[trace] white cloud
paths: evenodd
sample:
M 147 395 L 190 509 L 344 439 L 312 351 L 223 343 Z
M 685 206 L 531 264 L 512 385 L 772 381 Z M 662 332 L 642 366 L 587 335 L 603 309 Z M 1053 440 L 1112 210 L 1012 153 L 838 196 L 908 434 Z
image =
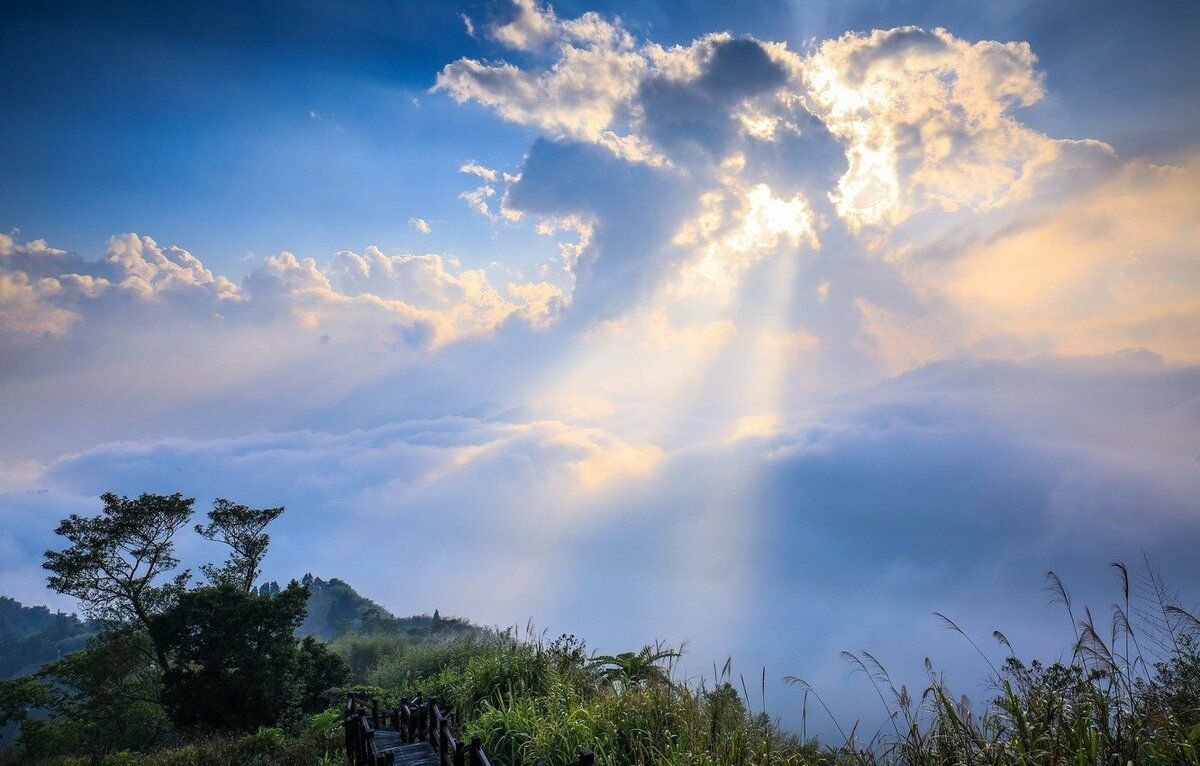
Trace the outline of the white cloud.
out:
M 675 236 L 675 243 L 693 248 L 698 255 L 680 268 L 678 291 L 684 294 L 697 293 L 728 299 L 741 274 L 759 261 L 776 254 L 783 248 L 797 248 L 803 245 L 815 250 L 819 247 L 814 215 L 805 197 L 798 193 L 789 199 L 778 198 L 767 184 L 762 183 L 746 188 L 730 183 L 723 190 L 707 193 L 701 197 L 701 213 L 683 226 Z
M 458 198 L 465 201 L 472 210 L 489 219 L 495 220 L 495 216 L 492 213 L 488 200 L 495 196 L 495 188 L 485 185 L 460 193 Z
M 20 246 L 7 237 L 0 238 L 0 349 L 44 358 L 27 372 L 20 368 L 5 369 L 5 378 L 18 381 L 35 370 L 70 375 L 71 370 L 125 358 L 126 363 L 107 370 L 112 386 L 137 370 L 160 346 L 174 353 L 188 349 L 199 359 L 251 352 L 254 361 L 240 366 L 241 374 L 265 374 L 272 366 L 289 365 L 296 355 L 330 355 L 321 345 L 333 340 L 342 353 L 389 356 L 396 349 L 422 354 L 466 338 L 489 338 L 510 320 L 541 328 L 553 323 L 563 299 L 559 288 L 544 282 L 509 284 L 502 295 L 479 269 L 464 269 L 437 254 L 385 254 L 373 246 L 362 253 L 337 252 L 328 268 L 286 252 L 265 259 L 238 284 L 208 270 L 198 259 L 180 248 L 158 246 L 152 239 L 129 234 L 111 238 L 105 259 L 90 262 L 35 242 Z M 372 363 L 345 370 L 346 381 L 359 380 L 378 366 Z M 191 388 L 226 384 L 203 374 L 187 385 Z M 81 356 L 68 354 L 68 343 L 83 343 Z M 265 355 L 245 347 L 261 344 L 274 352 Z
M 542 12 L 531 1 L 518 3 L 515 21 L 492 31 L 497 40 L 519 50 L 556 41 L 559 60 L 552 68 L 537 72 L 525 71 L 507 63 L 491 64 L 465 58 L 447 65 L 438 76 L 433 91 L 445 91 L 460 103 L 471 99 L 494 108 L 505 119 L 516 123 L 536 125 L 553 134 L 600 143 L 635 154 L 641 150 L 633 136 L 616 134 L 612 127 L 624 118 L 623 111 L 636 92 L 646 60 L 634 49 L 634 40 L 625 30 L 590 13 L 571 21 L 559 22 L 550 11 Z
M 410 218 L 408 221 L 410 227 L 421 234 L 427 234 L 431 233 L 432 229 L 429 223 L 424 218 Z
M 935 204 L 948 211 L 964 206 L 979 209 L 1005 205 L 1031 195 L 1034 186 L 1065 152 L 1082 150 L 1104 156 L 1112 150 L 1101 143 L 1057 141 L 1025 126 L 1009 114 L 1012 109 L 1033 104 L 1044 96 L 1042 77 L 1035 69 L 1036 59 L 1028 43 L 966 42 L 939 28 L 929 32 L 912 26 L 865 34 L 853 33 L 823 43 L 801 66 L 809 106 L 844 145 L 849 166 L 832 195 L 838 211 L 852 227 L 898 223 L 916 211 Z
M 504 24 L 493 26 L 489 31 L 490 35 L 499 42 L 517 50 L 534 50 L 547 44 L 558 36 L 558 21 L 553 11 L 549 6 L 539 7 L 536 0 L 511 0 L 512 18 Z
M 490 183 L 494 182 L 499 178 L 496 170 L 485 167 L 473 161 L 470 161 L 461 165 L 458 171 L 460 173 L 475 175 Z

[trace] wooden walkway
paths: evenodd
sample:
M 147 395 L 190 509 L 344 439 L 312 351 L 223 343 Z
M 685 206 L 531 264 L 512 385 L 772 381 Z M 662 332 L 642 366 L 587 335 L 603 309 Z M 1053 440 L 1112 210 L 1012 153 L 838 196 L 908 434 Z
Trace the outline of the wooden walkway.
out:
M 351 766 L 492 766 L 483 750 L 480 738 L 474 736 L 468 745 L 455 737 L 452 731 L 457 728 L 457 716 L 443 713 L 436 700 L 415 699 L 403 702 L 389 710 L 381 708 L 380 701 L 350 694 L 344 710 L 344 720 L 346 751 Z M 568 766 L 594 766 L 595 758 L 591 751 L 581 750 L 578 760 Z M 538 766 L 545 766 L 544 762 L 538 760 Z

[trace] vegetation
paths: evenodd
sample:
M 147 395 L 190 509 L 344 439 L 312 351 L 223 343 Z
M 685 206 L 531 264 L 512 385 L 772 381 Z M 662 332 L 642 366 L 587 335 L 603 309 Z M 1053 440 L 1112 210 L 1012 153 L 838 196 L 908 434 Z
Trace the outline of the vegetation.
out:
M 872 766 L 1043 765 L 1200 764 L 1200 625 L 1148 563 L 1138 575 L 1115 564 L 1121 594 L 1105 627 L 1085 608 L 1077 608 L 1063 582 L 1050 573 L 1051 597 L 1066 610 L 1073 632 L 1068 660 L 1051 664 L 1020 658 L 1002 632 L 992 635 L 1006 656 L 999 664 L 956 624 L 939 615 L 948 627 L 970 642 L 993 672 L 990 699 L 978 705 L 953 694 L 927 660 L 928 684 L 917 694 L 896 683 L 870 653 L 844 653 L 853 668 L 863 672 L 885 710 L 884 725 L 872 736 L 834 720 L 840 738 L 820 744 L 788 732 L 753 703 L 745 682 L 726 664 L 709 679 L 688 683 L 674 677 L 680 650 L 660 644 L 613 654 L 590 653 L 577 637 L 487 630 L 438 614 L 398 619 L 337 580 L 253 586 L 269 540 L 264 529 L 282 509 L 257 510 L 220 500 L 199 535 L 226 544 L 231 554 L 223 564 L 206 566 L 201 584 L 177 569 L 172 538 L 190 521 L 192 501 L 178 496 L 106 497 L 104 514 L 94 519 L 71 516 L 59 528 L 67 547 L 46 553 L 51 585 L 80 599 L 97 630 L 84 650 L 61 657 L 31 675 L 0 682 L 0 723 L 21 722 L 20 742 L 0 757 L 0 763 L 172 766 L 342 763 L 340 710 L 326 708 L 352 687 L 389 703 L 416 695 L 435 698 L 454 715 L 464 739 L 478 735 L 495 766 L 566 765 L 585 747 L 603 764 Z M 63 620 L 9 609 L 8 630 L 34 634 Z M 329 645 L 304 631 L 314 592 L 321 593 L 321 629 L 332 634 Z M 817 689 L 790 677 L 798 693 L 824 707 Z
M 70 516 L 55 530 L 68 544 L 61 550 L 46 551 L 50 587 L 78 599 L 99 630 L 84 649 L 44 666 L 31 676 L 0 682 L 0 724 L 21 723 L 20 741 L 5 756 L 16 763 L 69 762 L 62 759 L 77 755 L 98 762 L 132 750 L 145 751 L 208 737 L 241 748 L 239 734 L 259 736 L 277 726 L 299 735 L 314 720 L 305 716 L 325 709 L 328 690 L 347 681 L 348 669 L 343 659 L 314 638 L 298 640 L 295 633 L 306 617 L 307 587 L 295 582 L 267 593 L 253 587 L 270 540 L 264 529 L 283 509 L 255 509 L 218 499 L 206 525 L 194 527 L 199 536 L 227 545 L 230 556 L 222 563 L 203 566 L 206 581 L 193 584 L 190 571 L 178 571 L 174 537 L 191 521 L 194 501 L 178 495 L 143 495 L 135 499 L 106 494 L 103 512 L 95 517 Z
M 661 644 L 614 655 L 589 655 L 583 643 L 568 635 L 549 643 L 537 635 L 519 639 L 511 633 L 476 635 L 436 644 L 391 643 L 379 637 L 341 640 L 339 649 L 352 655 L 366 644 L 378 664 L 353 663 L 356 677 L 384 697 L 434 696 L 463 722 L 465 736 L 480 736 L 494 764 L 514 766 L 544 760 L 551 765 L 571 763 L 580 747 L 592 749 L 603 764 L 901 764 L 907 766 L 1066 764 L 1199 764 L 1200 756 L 1200 622 L 1183 608 L 1149 563 L 1139 576 L 1116 564 L 1122 596 L 1106 629 L 1085 609 L 1079 614 L 1061 580 L 1050 574 L 1053 600 L 1064 606 L 1075 630 L 1068 662 L 1050 664 L 1020 659 L 1002 632 L 993 635 L 1008 656 L 998 667 L 955 623 L 939 615 L 947 627 L 971 641 L 993 673 L 993 698 L 978 706 L 953 693 L 927 660 L 928 685 L 918 695 L 893 683 L 886 669 L 867 652 L 843 656 L 866 675 L 886 710 L 885 724 L 875 735 L 861 736 L 856 725 L 835 724 L 842 737 L 822 746 L 787 733 L 762 711 L 753 711 L 744 682 L 735 686 L 729 663 L 710 680 L 689 685 L 671 677 L 678 652 Z M 798 678 L 787 678 L 803 694 L 823 706 L 817 691 Z

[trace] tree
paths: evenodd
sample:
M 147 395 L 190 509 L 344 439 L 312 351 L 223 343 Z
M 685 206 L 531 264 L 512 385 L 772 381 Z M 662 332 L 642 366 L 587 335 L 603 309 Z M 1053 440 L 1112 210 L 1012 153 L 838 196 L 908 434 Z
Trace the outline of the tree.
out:
M 51 572 L 47 582 L 55 591 L 78 598 L 88 616 L 111 624 L 130 623 L 148 631 L 151 618 L 172 604 L 186 588 L 189 572 L 185 571 L 164 582 L 161 578 L 180 564 L 174 553 L 173 537 L 192 517 L 194 500 L 177 493 L 170 495 L 143 494 L 135 500 L 108 493 L 102 496 L 104 508 L 100 516 L 89 518 L 73 514 L 61 522 L 55 532 L 71 543 L 64 551 L 46 551 L 43 567 Z M 151 648 L 155 662 L 164 673 L 170 668 L 166 649 L 154 643 Z
M 327 645 L 312 636 L 306 636 L 299 644 L 299 675 L 302 687 L 301 707 L 304 713 L 312 714 L 323 710 L 328 706 L 330 690 L 343 686 L 350 681 L 350 667 L 345 658 L 329 649 Z
M 160 703 L 161 673 L 149 655 L 146 634 L 132 629 L 111 629 L 93 638 L 85 649 L 43 666 L 35 675 L 0 683 L 0 724 L 14 719 L 22 724 L 20 744 L 24 756 L 32 761 L 68 753 L 88 754 L 98 756 L 123 749 L 152 747 L 168 740 L 172 733 L 171 725 Z
M 223 543 L 231 548 L 230 558 L 220 567 L 205 564 L 203 571 L 213 585 L 230 584 L 249 593 L 260 573 L 260 566 L 271 539 L 263 530 L 284 511 L 283 507 L 255 509 L 223 499 L 217 499 L 212 510 L 208 515 L 210 522 L 207 526 L 196 525 L 195 531 L 207 539 Z
M 173 537 L 191 520 L 194 500 L 177 495 L 144 494 L 135 499 L 105 494 L 103 513 L 91 519 L 72 514 L 56 530 L 70 544 L 62 551 L 47 551 L 44 565 L 52 588 L 80 599 L 87 614 L 103 621 L 103 630 L 87 651 L 51 664 L 36 686 L 7 685 L 0 690 L 0 714 L 17 717 L 34 705 L 47 708 L 52 717 L 29 728 L 31 745 L 58 737 L 64 751 L 96 746 L 103 750 L 139 738 L 149 743 L 168 720 L 180 729 L 249 730 L 278 724 L 305 709 L 317 709 L 326 690 L 347 680 L 347 664 L 315 640 L 297 641 L 294 634 L 306 615 L 309 590 L 294 581 L 283 591 L 276 585 L 253 588 L 270 541 L 265 528 L 283 512 L 283 508 L 254 509 L 222 499 L 216 500 L 205 524 L 193 527 L 201 537 L 227 545 L 232 552 L 222 565 L 204 565 L 209 584 L 189 588 L 190 572 L 172 573 L 178 566 Z M 83 717 L 100 728 L 72 727 L 71 721 Z
M 252 731 L 261 726 L 271 726 L 300 712 L 330 687 L 344 682 L 348 673 L 345 664 L 316 642 L 299 643 L 293 634 L 306 615 L 308 590 L 294 580 L 276 596 L 252 594 L 229 583 L 194 589 L 182 595 L 174 606 L 154 619 L 151 629 L 157 642 L 172 647 L 175 668 L 164 677 L 164 702 L 174 722 L 184 728 Z

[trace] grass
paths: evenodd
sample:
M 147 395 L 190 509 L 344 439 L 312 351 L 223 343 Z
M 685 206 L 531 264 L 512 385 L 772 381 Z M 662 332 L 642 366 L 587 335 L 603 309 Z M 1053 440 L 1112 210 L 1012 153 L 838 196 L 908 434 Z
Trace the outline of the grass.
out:
M 728 663 L 709 680 L 687 684 L 672 677 L 678 653 L 660 645 L 629 653 L 601 657 L 587 654 L 584 644 L 569 635 L 550 641 L 528 629 L 521 638 L 515 631 L 390 651 L 367 676 L 372 684 L 390 694 L 434 696 L 463 722 L 465 736 L 479 736 L 496 766 L 518 766 L 543 760 L 551 766 L 571 763 L 581 747 L 592 748 L 601 764 L 702 764 L 716 766 L 819 764 L 930 766 L 969 764 L 1005 766 L 1125 766 L 1129 764 L 1200 764 L 1200 622 L 1185 610 L 1148 562 L 1135 576 L 1124 565 L 1114 564 L 1121 595 L 1103 627 L 1090 610 L 1076 608 L 1065 585 L 1051 572 L 1048 577 L 1052 600 L 1067 610 L 1073 629 L 1068 662 L 1048 664 L 1020 658 L 1002 632 L 992 636 L 1007 656 L 999 665 L 949 617 L 936 616 L 974 646 L 991 671 L 991 698 L 981 707 L 953 694 L 927 659 L 928 686 L 916 694 L 895 685 L 886 669 L 870 653 L 843 653 L 843 658 L 865 674 L 888 714 L 884 727 L 864 738 L 856 726 L 838 726 L 842 741 L 821 745 L 785 731 L 763 712 L 753 713 L 745 683 L 735 686 Z M 798 678 L 785 679 L 806 696 L 823 707 L 818 691 Z

